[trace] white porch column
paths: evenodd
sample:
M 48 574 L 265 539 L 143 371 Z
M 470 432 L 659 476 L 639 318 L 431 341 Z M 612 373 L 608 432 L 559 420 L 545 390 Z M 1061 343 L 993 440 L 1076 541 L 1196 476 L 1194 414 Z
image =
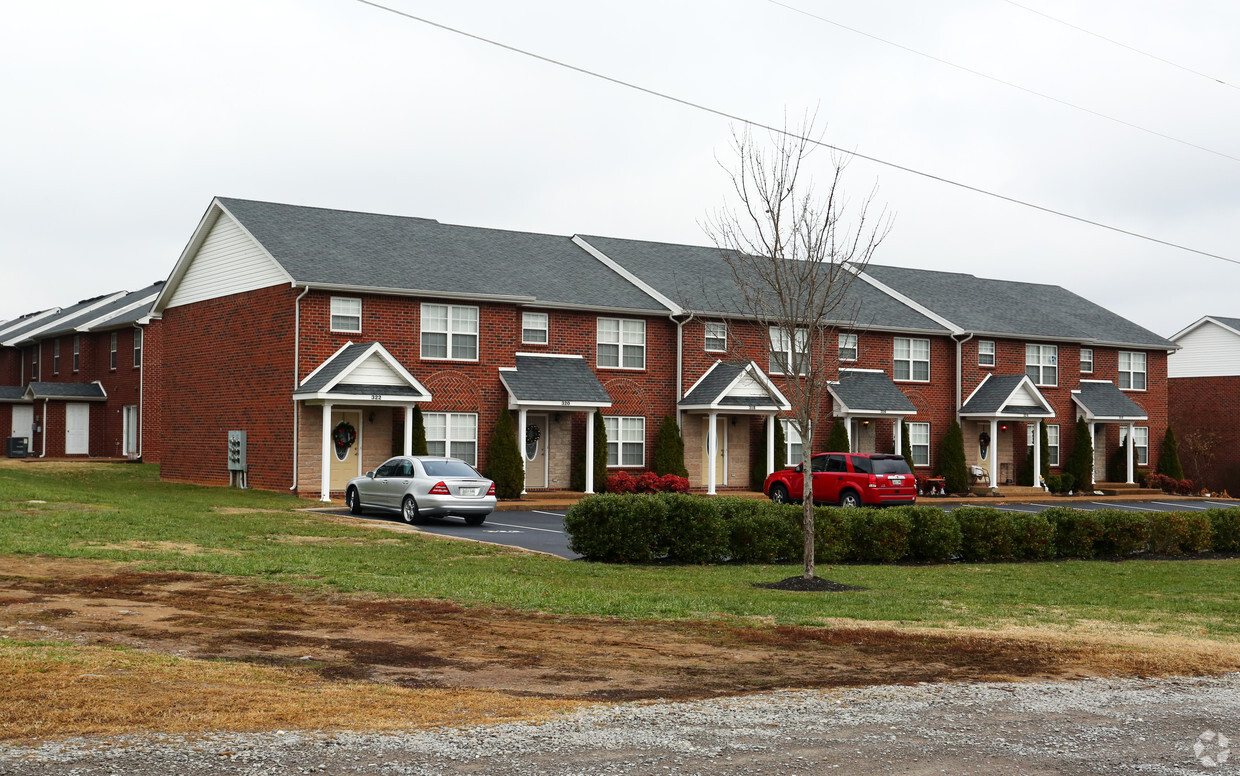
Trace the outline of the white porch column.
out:
M 894 435 L 894 454 L 903 456 L 903 440 L 902 431 L 903 421 L 902 416 L 896 416 L 893 421 Z
M 990 437 L 989 453 L 989 480 L 992 488 L 997 487 L 997 460 L 998 420 L 993 417 L 990 421 L 990 429 L 989 433 Z
M 708 416 L 707 448 L 708 462 L 708 495 L 716 494 L 717 460 L 718 441 L 716 424 L 717 412 L 711 412 Z
M 593 420 L 595 412 L 591 411 L 586 413 L 586 449 L 585 494 L 594 494 L 594 476 L 595 460 L 594 425 Z
M 846 415 L 841 419 L 846 432 L 846 436 L 848 440 L 848 450 L 838 452 L 852 452 L 853 445 L 852 428 L 852 419 L 850 415 Z
M 1129 423 L 1127 427 L 1127 442 L 1126 446 L 1127 476 L 1126 483 L 1131 484 L 1135 483 L 1134 474 L 1135 430 L 1135 424 Z
M 1033 486 L 1040 487 L 1042 473 L 1040 467 L 1040 459 L 1041 455 L 1040 450 L 1041 423 L 1040 421 L 1034 425 L 1033 468 Z
M 526 495 L 527 464 L 525 446 L 525 442 L 527 431 L 527 409 L 521 407 L 518 411 L 519 420 L 518 424 L 517 445 L 522 465 L 523 475 L 523 479 L 521 495 Z
M 406 456 L 412 456 L 413 420 L 413 412 L 415 405 L 410 404 L 405 406 L 404 425 L 404 431 L 403 454 Z
M 768 476 L 775 471 L 775 452 L 774 448 L 775 440 L 775 425 L 780 422 L 777 416 L 773 414 L 769 416 L 767 427 L 767 440 L 766 444 L 767 452 L 766 468 Z
M 1091 483 L 1078 483 L 1077 488 L 1078 492 L 1082 486 L 1096 482 L 1095 462 L 1097 457 L 1097 438 L 1098 434 L 1097 427 L 1098 424 L 1089 423 L 1088 426 L 1090 430 L 1090 440 L 1092 451 L 1090 462 L 1090 473 Z
M 321 491 L 320 500 L 324 502 L 330 501 L 330 463 L 332 442 L 331 437 L 331 413 L 333 404 L 326 401 L 323 405 L 321 448 Z

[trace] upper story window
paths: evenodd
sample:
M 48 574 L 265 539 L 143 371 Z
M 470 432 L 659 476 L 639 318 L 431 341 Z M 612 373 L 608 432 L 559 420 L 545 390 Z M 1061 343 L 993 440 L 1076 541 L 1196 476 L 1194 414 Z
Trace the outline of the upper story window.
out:
M 75 373 L 79 370 L 80 350 L 80 335 L 75 335 L 73 339 L 72 369 Z
M 142 363 L 143 329 L 134 329 L 134 343 L 133 364 L 134 368 L 141 367 Z
M 1057 386 L 1057 345 L 1044 345 L 1026 344 L 1026 372 L 1036 385 L 1045 386 Z
M 1146 356 L 1145 352 L 1134 352 L 1120 351 L 1118 355 L 1119 365 L 1119 388 L 1125 390 L 1145 390 L 1147 386 Z
M 1085 373 L 1092 373 L 1094 368 L 1094 357 L 1092 348 L 1081 348 L 1080 353 L 1080 372 Z
M 895 380 L 923 382 L 928 382 L 930 378 L 930 344 L 928 339 L 918 339 L 895 337 L 894 342 L 893 367 Z
M 421 304 L 421 359 L 478 360 L 479 346 L 479 308 L 474 306 Z
M 549 344 L 549 314 L 540 312 L 522 312 L 522 342 L 529 344 Z
M 53 374 L 58 374 L 59 372 L 60 344 L 58 340 L 53 340 Z
M 33 381 L 39 378 L 38 368 L 40 345 L 36 344 L 31 351 L 31 371 L 30 376 Z
M 117 366 L 118 338 L 118 333 L 114 331 L 110 336 L 110 369 L 115 370 Z
M 839 334 L 839 361 L 854 361 L 858 359 L 858 335 L 854 334 Z
M 726 351 L 727 347 L 727 326 L 725 322 L 704 322 L 704 347 L 706 351 Z
M 995 342 L 990 340 L 978 340 L 978 365 L 985 367 L 993 367 L 996 363 L 996 355 Z
M 774 326 L 769 328 L 770 349 L 769 371 L 774 374 L 807 374 L 809 359 L 808 355 L 809 339 L 808 329 L 797 327 L 792 335 L 780 327 Z
M 360 333 L 362 329 L 362 303 L 360 298 L 344 297 L 338 297 L 332 296 L 331 301 L 330 330 L 334 332 Z
M 645 369 L 646 321 L 637 319 L 597 318 L 597 363 L 599 367 L 630 369 Z

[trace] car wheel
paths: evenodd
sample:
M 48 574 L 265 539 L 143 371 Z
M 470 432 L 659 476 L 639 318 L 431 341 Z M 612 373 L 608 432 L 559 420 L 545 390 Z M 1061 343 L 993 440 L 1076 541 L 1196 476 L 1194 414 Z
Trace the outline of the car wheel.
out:
M 419 510 L 415 500 L 412 496 L 406 496 L 402 502 L 401 515 L 404 521 L 409 524 L 415 524 L 421 522 Z
M 486 518 L 486 515 L 471 515 L 463 517 L 467 525 L 474 526 L 482 525 Z
M 356 487 L 350 487 L 346 492 L 346 503 L 351 514 L 356 515 L 361 515 L 363 511 L 360 500 L 359 492 Z
M 856 508 L 862 506 L 862 502 L 858 492 L 851 490 L 846 490 L 841 495 L 839 503 L 841 507 L 852 508 Z
M 771 486 L 769 496 L 772 502 L 779 504 L 785 504 L 790 502 L 789 493 L 785 485 L 777 483 Z

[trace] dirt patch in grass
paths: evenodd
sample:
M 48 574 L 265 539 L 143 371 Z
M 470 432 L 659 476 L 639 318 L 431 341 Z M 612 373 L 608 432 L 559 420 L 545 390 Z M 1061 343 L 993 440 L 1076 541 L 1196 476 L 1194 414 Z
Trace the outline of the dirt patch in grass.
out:
M 184 555 L 219 554 L 239 555 L 236 551 L 212 548 L 204 548 L 199 545 L 191 543 L 163 541 L 144 541 L 133 540 L 117 543 L 85 542 L 78 542 L 68 546 L 104 550 L 135 551 L 143 552 L 172 553 Z
M 268 729 L 275 727 L 371 727 L 475 722 L 548 713 L 589 701 L 702 698 L 780 688 L 820 688 L 934 681 L 1041 679 L 1110 675 L 1204 674 L 1240 670 L 1240 644 L 1098 631 L 1084 636 L 1048 630 L 979 631 L 914 629 L 846 623 L 824 628 L 752 625 L 726 621 L 621 621 L 458 606 L 452 602 L 332 595 L 214 575 L 140 572 L 124 565 L 94 561 L 0 556 L 0 649 L 0 665 L 9 662 L 15 640 L 61 642 L 71 646 L 27 649 L 0 683 L 0 737 L 18 738 L 121 730 Z M 124 655 L 132 667 L 90 667 L 113 655 Z M 421 722 L 409 722 L 391 709 L 417 707 Z M 431 691 L 452 690 L 450 696 L 419 696 Z

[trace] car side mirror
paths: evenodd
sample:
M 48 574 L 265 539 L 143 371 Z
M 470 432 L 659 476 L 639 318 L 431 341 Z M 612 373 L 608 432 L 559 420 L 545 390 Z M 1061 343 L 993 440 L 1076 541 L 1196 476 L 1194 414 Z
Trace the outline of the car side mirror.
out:
M 369 471 L 365 473 L 365 477 L 372 478 L 372 480 L 375 476 L 375 472 L 373 471 Z
M 794 470 L 795 472 L 799 473 L 803 473 L 804 471 L 804 467 L 803 463 L 801 464 L 797 464 L 797 465 Z

